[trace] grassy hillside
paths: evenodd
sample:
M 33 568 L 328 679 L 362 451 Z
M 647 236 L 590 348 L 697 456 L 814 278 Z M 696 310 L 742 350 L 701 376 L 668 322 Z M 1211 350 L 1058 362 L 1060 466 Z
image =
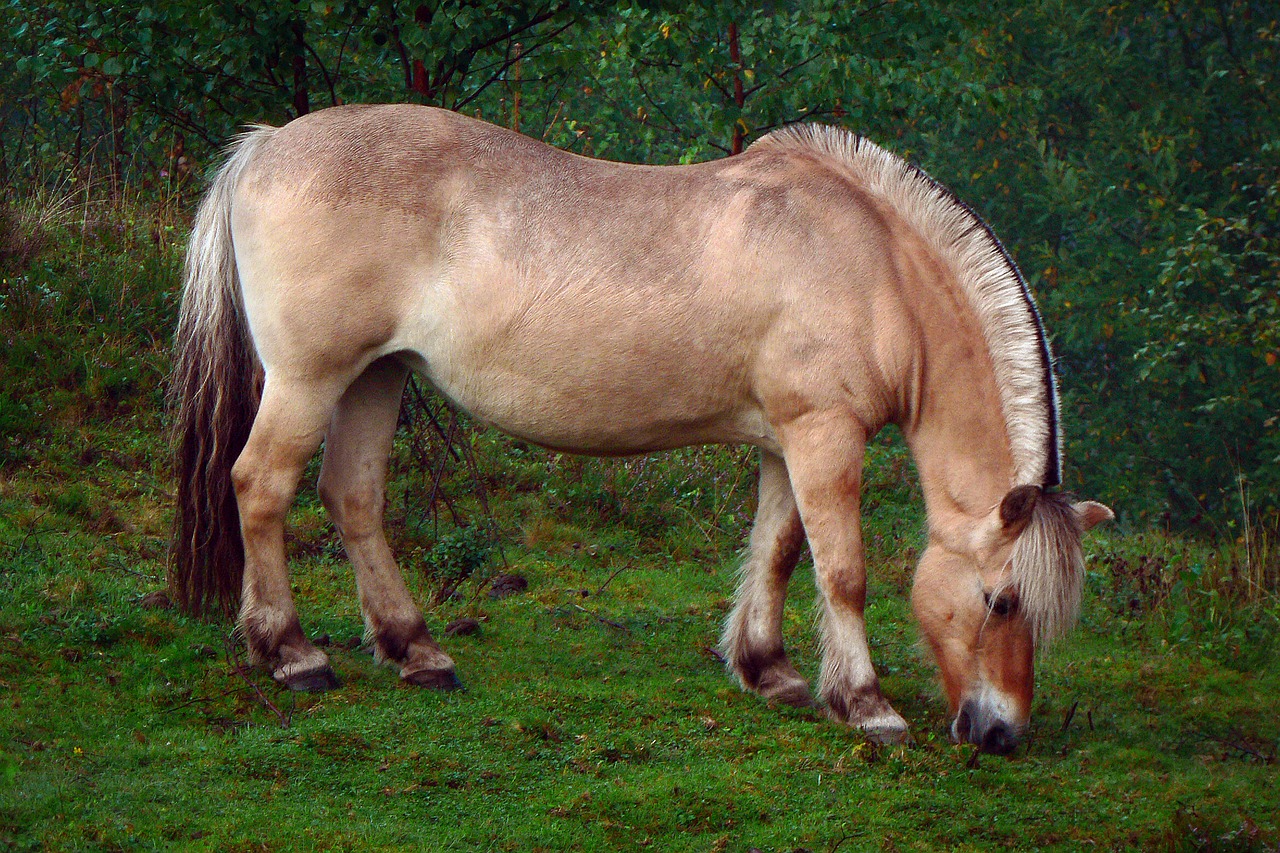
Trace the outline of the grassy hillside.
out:
M 734 583 L 735 556 L 751 517 L 755 457 L 739 449 L 690 450 L 647 459 L 603 461 L 562 458 L 461 424 L 433 506 L 443 442 L 420 408 L 400 433 L 389 513 L 406 576 L 469 689 L 449 695 L 407 688 L 362 649 L 353 579 L 311 487 L 304 491 L 291 520 L 294 590 L 306 630 L 327 645 L 343 687 L 318 697 L 281 692 L 266 673 L 247 669 L 227 623 L 194 621 L 165 606 L 163 574 L 170 512 L 161 398 L 174 310 L 180 228 L 122 208 L 54 216 L 10 213 L 1 241 L 0 342 L 0 846 L 12 849 L 138 849 L 727 850 L 988 849 L 997 847 L 1267 850 L 1280 846 L 1280 623 L 1273 542 L 1221 547 L 1135 530 L 1093 535 L 1083 625 L 1040 663 L 1032 735 L 1009 761 L 948 743 L 946 707 L 910 621 L 906 595 L 923 525 L 912 468 L 893 434 L 873 447 L 865 498 L 872 585 L 869 615 L 873 652 L 887 694 L 913 726 L 913 745 L 880 747 L 810 711 L 771 707 L 736 688 L 712 652 Z M 816 674 L 812 581 L 804 566 L 794 580 L 785 633 L 802 673 Z M 510 571 L 528 577 L 527 593 L 492 600 L 485 582 Z M 478 620 L 478 633 L 444 639 L 444 627 L 464 615 Z

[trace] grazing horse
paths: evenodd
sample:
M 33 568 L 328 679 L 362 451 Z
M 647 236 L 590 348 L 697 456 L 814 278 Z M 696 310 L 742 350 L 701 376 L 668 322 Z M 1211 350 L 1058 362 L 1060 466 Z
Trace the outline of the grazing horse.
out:
M 914 581 L 913 608 L 940 668 L 954 717 L 952 736 L 1001 754 L 1012 750 L 1030 717 L 1034 648 L 1067 630 L 1078 613 L 1083 572 L 1081 534 L 1112 512 L 1061 495 L 1058 403 L 1049 345 L 1026 285 L 999 241 L 975 214 L 924 173 L 859 136 L 831 127 L 800 125 L 770 133 L 739 156 L 690 166 L 652 167 L 586 159 L 456 113 L 415 106 L 348 106 L 310 114 L 281 128 L 255 127 L 238 140 L 199 209 L 189 247 L 173 384 L 178 505 L 171 583 L 187 611 L 235 608 L 252 657 L 289 688 L 317 691 L 337 685 L 326 654 L 306 639 L 290 595 L 282 528 L 305 465 L 324 441 L 319 492 L 353 563 L 366 630 L 377 654 L 411 684 L 455 688 L 454 662 L 431 637 L 389 550 L 383 531 L 384 486 L 403 387 L 411 370 L 476 419 L 542 446 L 584 455 L 634 454 L 704 443 L 749 443 L 761 453 L 758 510 L 721 649 L 743 688 L 796 705 L 814 701 L 784 649 L 781 626 L 787 584 L 806 537 L 813 555 L 822 611 L 819 698 L 831 716 L 886 742 L 904 739 L 907 725 L 882 694 L 867 645 L 860 498 L 865 445 L 887 422 L 901 427 L 917 464 L 927 509 L 929 539 Z

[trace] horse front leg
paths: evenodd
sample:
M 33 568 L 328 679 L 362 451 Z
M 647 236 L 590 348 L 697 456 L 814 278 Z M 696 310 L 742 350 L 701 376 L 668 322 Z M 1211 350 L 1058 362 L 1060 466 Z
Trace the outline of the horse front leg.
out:
M 388 356 L 372 364 L 346 391 L 339 403 L 325 440 L 325 452 L 318 488 L 320 496 L 340 532 L 355 573 L 367 640 L 372 642 L 377 660 L 396 664 L 405 683 L 443 689 L 460 688 L 453 660 L 435 643 L 403 579 L 385 537 L 384 523 L 385 483 L 402 393 L 409 370 L 397 360 Z
M 869 738 L 882 742 L 899 742 L 906 738 L 907 724 L 883 696 L 870 656 L 865 626 L 866 574 L 860 520 L 860 490 L 866 438 L 863 428 L 844 413 L 813 412 L 798 417 L 779 431 L 790 480 L 814 559 L 817 583 L 822 599 L 822 664 L 819 694 L 831 717 L 863 730 Z
M 311 692 L 335 688 L 339 685 L 326 655 L 305 638 L 291 594 L 284 548 L 284 523 L 303 469 L 319 445 L 341 386 L 309 381 L 295 381 L 269 375 L 249 437 L 231 472 L 238 506 L 245 557 L 239 627 L 247 643 L 251 663 L 270 665 L 274 679 L 292 689 Z
M 735 597 L 735 604 L 726 622 L 721 647 L 727 663 L 744 688 L 791 705 L 808 707 L 813 701 L 807 682 L 796 670 L 785 652 L 781 630 L 787 585 L 798 560 L 803 543 L 804 533 L 784 461 L 773 453 L 761 451 L 758 506 L 747 552 L 740 571 L 741 580 Z

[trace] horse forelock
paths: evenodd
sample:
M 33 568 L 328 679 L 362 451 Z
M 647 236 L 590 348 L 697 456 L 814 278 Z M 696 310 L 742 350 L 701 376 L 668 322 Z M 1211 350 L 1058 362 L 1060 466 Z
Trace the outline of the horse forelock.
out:
M 1031 626 L 1037 647 L 1043 647 L 1070 631 L 1078 619 L 1081 603 L 1085 570 L 1081 540 L 1083 532 L 1082 525 L 1069 497 L 1061 493 L 1046 493 L 1037 501 L 1030 520 L 1013 545 L 1010 583 L 1017 588 L 1021 611 Z
M 924 171 L 865 138 L 841 128 L 814 124 L 795 124 L 773 132 L 754 143 L 751 148 L 800 148 L 825 154 L 844 165 L 862 187 L 888 203 L 952 271 L 981 326 L 994 369 L 1015 468 L 1014 484 L 1060 485 L 1061 440 L 1058 393 L 1050 344 L 1035 302 L 1020 271 L 993 231 L 972 209 Z

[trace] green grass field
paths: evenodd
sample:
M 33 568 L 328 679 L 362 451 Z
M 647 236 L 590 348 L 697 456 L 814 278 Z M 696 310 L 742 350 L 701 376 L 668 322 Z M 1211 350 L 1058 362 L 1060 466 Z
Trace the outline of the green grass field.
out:
M 713 652 L 734 584 L 735 558 L 750 519 L 755 457 L 738 449 L 692 450 L 646 460 L 570 460 L 465 427 L 460 441 L 474 456 L 491 514 L 484 514 L 467 465 L 452 466 L 433 509 L 431 461 L 441 456 L 422 418 L 400 434 L 389 515 L 402 565 L 435 633 L 456 660 L 467 691 L 443 694 L 407 687 L 362 649 L 353 579 L 311 487 L 302 494 L 291 522 L 294 590 L 306 631 L 326 643 L 343 687 L 321 696 L 281 692 L 265 672 L 246 669 L 228 623 L 188 619 L 147 595 L 163 590 L 170 496 L 160 400 L 175 298 L 177 256 L 166 230 L 130 223 L 53 231 L 36 259 L 5 272 L 0 331 L 5 356 L 0 394 L 0 847 L 17 850 L 280 849 L 843 851 L 870 849 L 1070 849 L 1275 850 L 1280 843 L 1280 611 L 1274 589 L 1259 589 L 1239 550 L 1119 528 L 1092 535 L 1085 612 L 1079 631 L 1040 661 L 1032 734 L 1009 760 L 948 743 L 948 716 L 932 665 L 919 648 L 906 597 L 923 523 L 909 460 L 892 435 L 873 448 L 865 499 L 872 586 L 869 616 L 873 653 L 886 693 L 913 726 L 914 744 L 879 747 L 814 712 L 772 706 L 738 690 Z M 785 632 L 801 672 L 817 674 L 813 589 L 805 565 L 794 579 Z M 493 601 L 484 582 L 498 571 L 527 576 L 527 592 Z M 480 620 L 479 633 L 443 639 L 444 626 L 463 615 Z M 499 549 L 459 534 L 458 522 L 496 529 Z M 454 598 L 437 596 L 448 576 L 465 577 Z

